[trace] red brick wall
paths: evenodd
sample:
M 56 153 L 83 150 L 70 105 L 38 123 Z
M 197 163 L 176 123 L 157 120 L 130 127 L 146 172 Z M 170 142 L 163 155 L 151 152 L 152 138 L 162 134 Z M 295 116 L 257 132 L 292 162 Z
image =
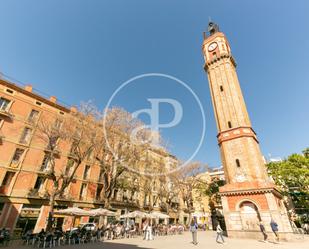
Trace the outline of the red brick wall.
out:
M 1 213 L 0 220 L 0 228 L 4 227 L 6 222 L 6 218 L 10 209 L 11 203 L 5 203 L 3 209 Z
M 47 221 L 49 210 L 49 206 L 42 206 L 39 218 L 38 219 L 34 230 L 35 234 L 36 232 L 40 232 L 42 230 L 40 229 L 45 229 L 46 227 Z
M 268 210 L 269 208 L 267 202 L 266 196 L 263 194 L 253 194 L 251 195 L 239 195 L 229 196 L 227 197 L 228 201 L 229 209 L 231 211 L 236 211 L 238 207 L 239 204 L 243 201 L 251 201 L 256 204 L 259 210 Z
M 22 204 L 15 203 L 13 204 L 9 204 L 7 205 L 11 207 L 8 208 L 7 216 L 7 220 L 6 217 L 3 221 L 2 226 L 11 230 L 9 231 L 12 232 L 16 222 L 19 215 L 20 210 L 22 206 Z

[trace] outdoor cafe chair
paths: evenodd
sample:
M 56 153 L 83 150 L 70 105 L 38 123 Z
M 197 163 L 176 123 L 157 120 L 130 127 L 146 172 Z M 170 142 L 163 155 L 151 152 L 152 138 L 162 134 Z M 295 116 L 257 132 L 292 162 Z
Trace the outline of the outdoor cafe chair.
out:
M 52 248 L 53 244 L 53 235 L 51 234 L 46 235 L 43 239 L 43 248 L 49 247 Z
M 91 233 L 91 237 L 90 240 L 92 243 L 97 242 L 99 239 L 99 235 L 98 231 L 95 231 Z

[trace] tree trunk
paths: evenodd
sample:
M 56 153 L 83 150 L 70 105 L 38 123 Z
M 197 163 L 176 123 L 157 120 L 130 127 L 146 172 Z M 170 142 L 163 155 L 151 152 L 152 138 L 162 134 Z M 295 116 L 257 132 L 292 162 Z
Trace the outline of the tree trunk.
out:
M 47 222 L 46 231 L 51 231 L 53 223 L 54 206 L 55 200 L 55 192 L 54 190 L 52 194 L 51 192 L 49 203 L 50 208 L 49 211 Z
M 109 209 L 110 207 L 110 202 L 109 198 L 104 198 L 104 207 L 105 209 Z
M 187 223 L 190 224 L 191 224 L 192 217 L 192 213 L 190 209 L 189 214 L 189 218 Z

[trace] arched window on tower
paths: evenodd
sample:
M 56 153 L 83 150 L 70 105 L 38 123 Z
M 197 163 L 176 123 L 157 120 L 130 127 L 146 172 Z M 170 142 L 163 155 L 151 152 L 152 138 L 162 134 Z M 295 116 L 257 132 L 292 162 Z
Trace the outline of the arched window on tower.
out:
M 223 87 L 224 86 L 220 85 L 220 91 L 223 92 Z
M 240 163 L 239 159 L 236 159 L 236 163 L 237 167 L 240 167 Z
M 228 127 L 231 128 L 232 128 L 232 125 L 230 121 L 228 121 Z

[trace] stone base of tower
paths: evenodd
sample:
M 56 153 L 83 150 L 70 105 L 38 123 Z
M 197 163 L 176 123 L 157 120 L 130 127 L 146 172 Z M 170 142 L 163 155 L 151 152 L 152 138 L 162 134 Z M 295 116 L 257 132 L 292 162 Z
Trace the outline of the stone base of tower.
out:
M 259 240 L 264 239 L 259 227 L 259 222 L 262 221 L 270 240 L 274 240 L 274 235 L 269 224 L 272 218 L 278 225 L 280 240 L 293 240 L 294 236 L 292 227 L 287 214 L 287 211 L 284 205 L 281 195 L 272 183 L 254 182 L 243 182 L 239 183 L 228 184 L 220 188 L 220 192 L 227 231 L 229 237 L 244 238 L 250 238 Z

